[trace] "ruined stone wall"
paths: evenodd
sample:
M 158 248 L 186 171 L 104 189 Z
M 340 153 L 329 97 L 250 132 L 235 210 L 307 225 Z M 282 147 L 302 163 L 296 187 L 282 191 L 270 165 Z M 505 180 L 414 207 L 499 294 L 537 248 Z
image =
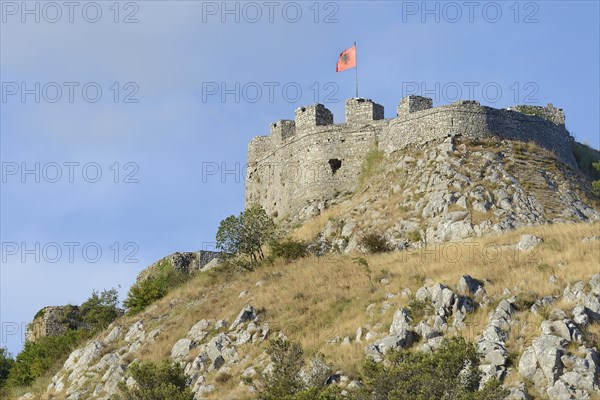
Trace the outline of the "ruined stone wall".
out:
M 564 162 L 576 169 L 576 163 L 572 153 L 572 138 L 564 127 L 564 115 L 560 126 L 546 119 L 535 115 L 527 115 L 517 111 L 502 109 L 496 109 L 484 106 L 475 101 L 459 101 L 452 104 L 440 107 L 432 108 L 401 115 L 391 120 L 388 127 L 383 133 L 380 140 L 381 148 L 388 153 L 405 148 L 412 145 L 420 145 L 438 139 L 459 135 L 474 139 L 495 136 L 503 139 L 518 140 L 527 142 L 531 141 L 554 152 Z
M 540 106 L 524 105 L 519 105 L 507 108 L 509 110 L 513 110 L 518 111 L 524 114 L 535 115 L 545 119 L 557 125 L 564 127 L 565 125 L 565 118 L 564 113 L 562 109 L 555 108 L 551 102 L 545 107 Z
M 34 342 L 45 336 L 57 336 L 66 332 L 72 329 L 77 329 L 81 327 L 85 327 L 79 318 L 79 306 L 68 305 L 66 306 L 48 306 L 43 308 L 40 312 L 41 315 L 37 316 L 27 327 L 26 334 L 26 341 Z
M 176 252 L 155 262 L 141 271 L 136 278 L 136 285 L 152 276 L 155 276 L 163 265 L 171 265 L 174 271 L 184 274 L 191 274 L 203 270 L 211 261 L 220 257 L 223 253 L 216 251 L 201 250 L 194 252 Z
M 347 100 L 345 112 L 346 122 L 342 124 L 333 124 L 333 114 L 321 104 L 297 108 L 294 120 L 282 120 L 272 124 L 270 135 L 256 137 L 249 143 L 246 188 L 246 207 L 256 203 L 263 206 L 269 214 L 278 217 L 286 217 L 296 212 L 306 205 L 331 198 L 338 193 L 355 190 L 363 161 L 370 148 L 378 141 L 380 150 L 390 153 L 412 146 L 418 146 L 447 137 L 460 135 L 474 139 L 494 136 L 505 139 L 530 141 L 555 152 L 562 161 L 576 169 L 571 147 L 572 138 L 564 127 L 564 114 L 553 106 L 528 108 L 528 114 L 508 109 L 498 109 L 482 106 L 477 101 L 459 101 L 449 105 L 433 108 L 431 99 L 419 96 L 408 96 L 402 100 L 397 109 L 398 117 L 384 120 L 383 106 L 368 99 L 355 98 Z

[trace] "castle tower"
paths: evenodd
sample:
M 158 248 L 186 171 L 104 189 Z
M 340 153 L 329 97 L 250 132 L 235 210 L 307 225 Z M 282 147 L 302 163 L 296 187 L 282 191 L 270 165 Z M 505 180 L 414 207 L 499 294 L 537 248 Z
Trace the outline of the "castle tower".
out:
M 272 123 L 270 127 L 270 134 L 278 140 L 284 140 L 291 136 L 295 133 L 295 129 L 296 125 L 294 121 L 290 120 L 279 120 L 279 121 Z
M 414 95 L 410 95 L 403 98 L 397 108 L 397 116 L 402 117 L 407 115 L 412 112 L 424 110 L 432 108 L 432 99 L 426 97 Z
M 346 124 L 352 125 L 367 124 L 375 120 L 380 120 L 384 119 L 384 107 L 381 105 L 374 102 L 370 99 L 360 98 L 353 98 L 346 100 L 345 111 Z
M 295 126 L 299 129 L 309 127 L 329 125 L 333 125 L 333 115 L 329 109 L 328 109 L 322 104 L 317 103 L 313 105 L 301 107 L 295 110 Z

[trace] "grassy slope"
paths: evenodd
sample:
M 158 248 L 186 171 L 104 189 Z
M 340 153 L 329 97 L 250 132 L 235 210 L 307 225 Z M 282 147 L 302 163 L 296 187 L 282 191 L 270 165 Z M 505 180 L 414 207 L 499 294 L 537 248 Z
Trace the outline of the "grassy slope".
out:
M 262 311 L 264 320 L 275 329 L 281 328 L 291 339 L 300 341 L 308 354 L 318 351 L 323 352 L 329 362 L 347 374 L 359 376 L 361 362 L 364 356 L 365 342 L 346 346 L 324 344 L 326 340 L 336 336 L 353 338 L 359 326 L 382 324 L 381 332 L 387 331 L 395 309 L 406 304 L 409 299 L 399 296 L 387 301 L 392 305 L 384 315 L 377 311 L 372 319 L 367 316 L 365 309 L 371 303 L 383 304 L 386 293 L 397 293 L 409 287 L 414 293 L 426 277 L 454 288 L 460 276 L 465 273 L 486 281 L 485 287 L 489 295 L 500 298 L 505 288 L 517 287 L 540 296 L 562 293 L 564 286 L 580 280 L 588 281 L 591 275 L 600 272 L 600 241 L 581 243 L 583 237 L 600 234 L 600 222 L 592 224 L 561 224 L 532 227 L 503 234 L 432 247 L 412 253 L 392 253 L 363 256 L 369 263 L 373 284 L 369 279 L 364 268 L 346 256 L 331 256 L 320 258 L 306 258 L 290 264 L 279 262 L 252 272 L 211 272 L 198 275 L 188 283 L 177 289 L 136 317 L 124 317 L 119 322 L 127 325 L 143 317 L 146 332 L 161 324 L 165 332 L 141 350 L 137 358 L 157 361 L 168 358 L 172 345 L 200 319 L 226 319 L 231 322 L 244 304 L 249 303 Z M 238 374 L 253 363 L 255 357 L 263 351 L 256 346 L 247 345 L 239 350 L 243 359 L 244 351 L 251 357 L 231 371 L 233 378 L 218 385 L 216 398 L 235 398 L 248 392 L 238 387 Z M 513 249 L 495 253 L 491 250 L 497 244 L 515 244 L 522 233 L 531 233 L 544 238 L 545 242 L 527 257 Z M 487 321 L 488 309 L 484 308 L 469 316 L 469 324 L 463 333 L 469 340 L 478 335 Z M 516 332 L 511 334 L 509 345 L 511 353 L 517 354 L 535 335 L 536 331 L 528 331 L 523 344 Z M 519 321 L 532 320 L 538 323 L 542 320 L 525 312 L 517 315 Z M 560 282 L 556 286 L 549 283 L 549 278 L 553 273 Z M 48 376 L 35 386 L 42 389 L 50 381 Z M 239 298 L 239 292 L 250 290 L 249 297 Z M 591 331 L 600 333 L 598 325 L 592 325 Z M 384 277 L 390 281 L 386 285 L 379 282 Z M 256 281 L 266 281 L 263 286 L 256 286 Z M 568 304 L 557 304 L 567 310 Z
M 158 361 L 167 358 L 174 343 L 185 334 L 195 322 L 204 318 L 232 320 L 244 304 L 249 303 L 262 310 L 264 320 L 277 330 L 280 326 L 291 339 L 300 341 L 308 354 L 318 351 L 323 352 L 330 363 L 350 375 L 359 376 L 365 342 L 346 346 L 324 344 L 326 340 L 336 336 L 353 338 L 359 325 L 382 323 L 381 332 L 386 331 L 397 308 L 406 304 L 408 299 L 399 296 L 387 301 L 392 305 L 384 315 L 377 311 L 372 319 L 367 316 L 365 309 L 371 303 L 383 304 L 385 293 L 397 293 L 406 288 L 416 291 L 426 277 L 454 288 L 461 275 L 467 273 L 486 282 L 488 295 L 499 298 L 505 289 L 517 286 L 538 296 L 562 293 L 563 286 L 581 280 L 588 281 L 591 275 L 600 272 L 600 242 L 581 243 L 582 237 L 600 234 L 600 223 L 550 225 L 534 227 L 499 235 L 428 248 L 415 253 L 393 253 L 365 256 L 372 274 L 372 285 L 363 267 L 353 262 L 351 257 L 336 256 L 304 259 L 287 265 L 281 262 L 246 273 L 213 273 L 201 274 L 154 305 L 142 314 L 147 332 L 160 323 L 164 328 L 164 333 L 140 352 L 139 359 Z M 234 377 L 218 386 L 218 394 L 212 398 L 234 398 L 248 393 L 238 387 L 238 374 L 253 363 L 254 359 L 262 350 L 248 344 L 241 352 L 248 351 L 249 359 L 239 364 L 231 373 Z M 490 249 L 496 244 L 514 244 L 525 231 L 543 237 L 546 242 L 528 256 L 514 250 L 492 253 Z M 469 323 L 463 334 L 472 340 L 483 329 L 490 309 L 481 309 L 469 317 Z M 516 332 L 512 334 L 509 344 L 511 353 L 517 354 L 537 334 L 530 330 L 521 342 Z M 541 319 L 524 312 L 517 315 L 518 320 L 535 320 L 538 327 Z M 553 274 L 560 280 L 556 286 L 549 283 L 549 277 Z M 239 298 L 239 292 L 250 290 L 250 297 Z M 390 281 L 386 285 L 378 282 L 385 276 Z M 264 286 L 257 287 L 255 282 L 265 280 Z M 570 305 L 557 304 L 566 310 Z M 596 325 L 591 330 L 600 331 Z

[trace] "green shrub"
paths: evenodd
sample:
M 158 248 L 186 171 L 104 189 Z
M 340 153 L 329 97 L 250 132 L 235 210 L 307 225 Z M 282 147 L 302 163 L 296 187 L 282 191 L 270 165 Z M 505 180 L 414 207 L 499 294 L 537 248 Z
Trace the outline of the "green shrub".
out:
M 175 271 L 171 264 L 164 262 L 158 265 L 157 272 L 147 278 L 135 284 L 129 289 L 127 297 L 122 304 L 126 307 L 128 315 L 133 315 L 138 313 L 154 302 L 162 298 L 172 289 L 189 280 L 190 275 Z
M 150 277 L 134 285 L 129 289 L 127 298 L 123 303 L 127 309 L 127 313 L 131 315 L 137 314 L 149 305 L 165 296 L 168 291 L 168 283 L 163 279 L 156 277 Z
M 434 314 L 434 309 L 430 302 L 427 302 L 419 300 L 416 297 L 412 296 L 406 307 L 407 310 L 412 319 L 416 321 L 423 319 L 424 316 Z
M 580 171 L 587 175 L 592 180 L 600 180 L 600 152 L 587 145 L 580 143 L 574 141 L 572 147 L 573 154 Z
M 6 383 L 7 387 L 29 386 L 36 378 L 41 376 L 54 366 L 62 364 L 66 359 L 70 353 L 74 349 L 85 340 L 92 336 L 89 330 L 70 330 L 60 335 L 43 337 L 34 342 L 26 342 L 23 349 L 17 356 L 8 376 Z
M 105 328 L 118 317 L 121 315 L 121 311 L 118 307 L 118 294 L 115 288 L 108 290 L 104 290 L 100 293 L 93 291 L 92 296 L 81 305 L 79 311 L 81 321 L 88 326 L 91 330 L 96 331 L 101 330 Z
M 521 292 L 516 295 L 515 300 L 513 304 L 514 308 L 518 311 L 525 311 L 529 310 L 538 299 L 538 295 L 533 292 L 528 291 L 526 292 Z
M 15 361 L 10 354 L 6 348 L 0 348 L 0 391 L 3 388 L 11 370 L 14 365 Z
M 34 315 L 34 320 L 38 318 L 44 317 L 46 308 L 45 307 L 41 309 Z
M 271 255 L 277 258 L 282 258 L 289 262 L 306 256 L 307 254 L 307 245 L 304 241 L 299 241 L 289 238 L 281 241 L 274 241 L 270 243 Z
M 544 113 L 543 109 L 538 108 L 540 107 L 525 105 L 518 105 L 513 107 L 513 109 L 520 112 L 524 114 L 537 116 L 544 119 L 547 119 L 547 115 Z
M 274 367 L 271 374 L 263 376 L 263 387 L 259 390 L 258 399 L 263 400 L 341 400 L 340 392 L 337 387 L 326 387 L 326 379 L 329 375 L 322 355 L 315 359 L 316 363 L 313 367 L 311 373 L 318 376 L 308 376 L 308 385 L 302 378 L 300 372 L 304 364 L 302 347 L 298 344 L 281 338 L 271 340 L 266 348 Z
M 389 357 L 389 364 L 375 362 L 371 360 L 367 360 L 364 365 L 364 373 L 366 377 L 366 385 L 352 396 L 357 399 L 375 399 L 398 400 L 404 399 L 481 400 L 502 400 L 509 392 L 500 388 L 497 381 L 490 381 L 483 389 L 479 391 L 480 374 L 478 369 L 479 361 L 479 356 L 474 345 L 466 342 L 463 338 L 457 337 L 443 342 L 439 349 L 429 353 L 404 350 L 392 352 Z
M 368 252 L 373 253 L 379 253 L 386 252 L 390 250 L 386 239 L 383 234 L 375 233 L 369 233 L 362 236 L 359 240 L 359 245 L 363 246 Z
M 128 370 L 128 374 L 135 380 L 136 384 L 129 388 L 124 382 L 120 382 L 118 387 L 120 392 L 114 399 L 121 400 L 193 400 L 194 396 L 189 387 L 188 378 L 185 376 L 183 368 L 179 363 L 171 364 L 165 360 L 161 365 L 157 365 L 151 362 L 141 363 L 136 362 L 131 365 Z
M 595 193 L 600 195 L 600 165 L 600 161 L 593 163 L 593 166 L 597 172 L 595 175 L 595 177 L 596 175 L 599 179 L 592 182 L 593 189 Z
M 411 242 L 417 242 L 421 241 L 422 238 L 420 232 L 417 230 L 409 232 L 408 233 L 408 237 Z

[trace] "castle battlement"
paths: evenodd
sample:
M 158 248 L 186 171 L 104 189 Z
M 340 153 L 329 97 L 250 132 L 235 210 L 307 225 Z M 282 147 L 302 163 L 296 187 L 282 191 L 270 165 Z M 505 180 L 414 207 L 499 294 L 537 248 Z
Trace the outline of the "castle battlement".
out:
M 333 125 L 333 113 L 322 104 L 317 103 L 313 105 L 300 107 L 295 110 L 295 122 L 298 129 L 306 127 Z
M 556 154 L 559 160 L 577 169 L 571 148 L 572 138 L 565 128 L 564 112 L 550 104 L 546 107 L 518 105 L 503 110 L 480 105 L 478 101 L 464 100 L 433 108 L 432 99 L 420 96 L 406 96 L 399 102 L 396 118 L 385 119 L 383 106 L 369 99 L 361 98 L 349 98 L 345 104 L 345 123 L 333 124 L 333 113 L 321 103 L 296 108 L 294 120 L 281 120 L 270 124 L 270 135 L 253 138 L 248 147 L 248 174 L 246 182 L 246 205 L 258 203 L 274 216 L 283 216 L 297 211 L 309 203 L 330 198 L 336 193 L 355 189 L 363 160 L 369 149 L 376 143 L 387 154 L 409 147 L 418 147 L 430 142 L 456 136 L 477 139 L 487 137 L 534 142 Z
M 433 102 L 431 98 L 424 97 L 420 96 L 412 95 L 403 98 L 397 108 L 397 116 L 401 117 L 414 112 L 429 109 L 433 107 Z
M 345 114 L 346 124 L 358 125 L 371 123 L 374 121 L 384 119 L 384 108 L 381 104 L 376 103 L 369 99 L 359 98 L 351 98 L 346 101 L 345 106 Z

